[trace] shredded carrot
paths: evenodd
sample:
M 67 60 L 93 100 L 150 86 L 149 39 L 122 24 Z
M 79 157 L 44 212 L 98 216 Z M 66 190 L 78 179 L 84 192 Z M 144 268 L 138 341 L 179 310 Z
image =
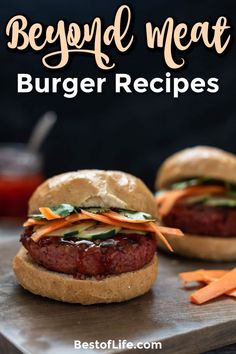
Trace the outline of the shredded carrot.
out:
M 159 208 L 160 215 L 164 216 L 168 214 L 168 213 L 179 199 L 193 195 L 210 194 L 217 194 L 224 193 L 226 189 L 222 186 L 206 185 L 200 185 L 198 186 L 193 186 L 182 189 L 172 190 L 165 192 L 159 196 L 156 197 L 157 204 Z
M 92 218 L 88 216 L 81 213 L 78 214 L 74 214 L 67 216 L 69 217 L 64 218 L 71 223 L 72 223 L 83 220 L 89 220 Z
M 234 268 L 234 269 L 228 272 L 224 275 L 215 281 L 213 281 L 206 286 L 198 290 L 190 296 L 190 300 L 192 303 L 199 304 L 199 305 L 204 303 L 208 301 L 232 291 L 235 290 L 236 286 L 236 268 Z
M 43 207 L 39 208 L 40 213 L 48 220 L 59 219 L 63 218 L 60 215 L 56 214 L 48 207 Z
M 65 226 L 70 224 L 70 222 L 65 219 L 61 219 L 63 220 L 54 220 L 49 222 L 45 225 L 41 227 L 35 232 L 33 234 L 31 237 L 35 242 L 38 242 L 40 238 L 51 232 L 59 229 Z
M 165 199 L 167 194 L 169 191 L 163 191 L 163 192 L 155 196 L 156 201 L 158 205 L 162 203 Z
M 91 219 L 91 218 L 85 215 L 79 214 L 74 214 L 65 218 L 58 220 L 49 221 L 44 225 L 37 230 L 32 236 L 32 239 L 36 242 L 37 242 L 43 237 L 47 236 L 47 234 L 51 232 L 59 229 L 66 226 L 71 224 L 72 223 L 83 220 L 87 220 Z
M 151 220 L 146 219 L 142 220 L 138 219 L 133 219 L 126 217 L 126 216 L 113 211 L 103 212 L 102 214 L 112 219 L 117 220 L 122 222 L 137 223 L 147 223 L 151 221 Z
M 160 231 L 157 224 L 153 222 L 149 223 L 151 224 L 151 228 L 152 227 L 155 234 L 156 235 L 159 237 L 166 246 L 171 252 L 174 252 L 173 249 L 162 233 Z
M 47 221 L 43 220 L 36 220 L 32 218 L 29 218 L 25 223 L 24 221 L 23 227 L 25 227 L 37 225 L 45 225 L 46 222 L 47 224 Z
M 168 249 L 173 253 L 173 249 L 165 238 L 161 231 L 159 230 L 159 226 L 154 222 L 145 223 L 141 224 L 141 223 L 134 224 L 129 222 L 119 221 L 111 218 L 105 215 L 107 213 L 103 213 L 103 215 L 99 214 L 90 213 L 90 212 L 83 210 L 81 210 L 81 212 L 95 220 L 108 224 L 124 228 L 140 231 L 152 232 L 153 233 L 163 241 Z M 181 233 L 180 229 L 178 233 Z
M 182 235 L 181 231 L 177 229 L 166 228 L 158 225 L 156 223 L 149 220 L 149 222 L 144 221 L 143 223 L 134 223 L 133 220 L 125 217 L 120 219 L 119 221 L 117 217 L 113 218 L 114 215 L 112 213 L 112 219 L 109 214 L 103 213 L 104 214 L 92 213 L 85 210 L 81 210 L 81 213 L 76 213 L 69 216 L 65 218 L 59 220 L 55 220 L 47 221 L 33 233 L 32 238 L 36 243 L 43 237 L 47 236 L 47 234 L 51 232 L 76 222 L 83 220 L 95 220 L 109 225 L 116 226 L 122 228 L 134 230 L 154 233 L 158 237 L 164 242 L 169 250 L 173 251 L 172 247 L 168 243 L 163 234 L 173 235 Z M 125 219 L 127 221 L 121 221 Z
M 92 213 L 85 210 L 81 210 L 82 213 L 86 215 L 92 219 L 102 222 L 105 224 L 107 224 L 115 226 L 120 226 L 120 227 L 129 229 L 134 230 L 148 232 L 156 232 L 156 227 L 154 231 L 153 226 L 154 222 L 149 221 L 149 223 L 137 223 L 135 226 L 131 221 L 131 223 L 127 221 L 121 221 L 114 219 L 112 219 L 105 214 L 106 213 L 100 214 Z M 180 229 L 177 233 L 181 233 Z M 131 220 L 127 218 L 126 218 L 126 220 Z M 160 227 L 163 229 L 166 227 Z M 159 228 L 158 224 L 157 228 Z M 173 229 L 176 230 L 178 230 L 177 229 Z
M 159 211 L 160 215 L 164 216 L 165 215 L 170 211 L 176 202 L 178 200 L 186 195 L 184 188 L 183 190 L 175 190 L 168 192 L 166 192 L 165 197 L 165 198 L 163 197 L 161 202 L 157 201 L 157 205 L 159 206 Z
M 105 224 L 107 224 L 124 228 L 140 231 L 149 232 L 153 232 L 153 228 L 150 226 L 150 222 L 145 224 L 141 224 L 135 225 L 131 223 L 127 222 L 119 221 L 111 218 L 103 214 L 93 213 L 87 211 L 82 209 L 81 212 L 86 215 L 90 217 L 91 219 L 99 221 Z
M 184 235 L 182 231 L 179 229 L 167 227 L 158 225 L 158 227 L 159 231 L 165 235 L 174 236 L 182 236 Z

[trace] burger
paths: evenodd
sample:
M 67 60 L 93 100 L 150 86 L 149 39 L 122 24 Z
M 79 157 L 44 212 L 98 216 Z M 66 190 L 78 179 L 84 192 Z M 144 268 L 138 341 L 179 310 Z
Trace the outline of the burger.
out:
M 37 188 L 29 202 L 29 213 L 28 218 L 24 224 L 24 230 L 21 236 L 22 247 L 13 260 L 13 269 L 20 284 L 26 289 L 35 294 L 61 301 L 73 303 L 88 304 L 118 302 L 130 299 L 146 293 L 154 283 L 157 275 L 157 261 L 156 250 L 157 238 L 161 238 L 171 250 L 171 247 L 165 239 L 165 233 L 181 234 L 179 230 L 171 230 L 158 225 L 155 199 L 149 190 L 141 180 L 129 174 L 117 171 L 83 170 L 66 173 L 50 178 Z
M 231 261 L 236 260 L 236 157 L 232 154 L 224 151 L 217 148 L 205 146 L 198 146 L 180 151 L 169 157 L 161 166 L 156 178 L 156 189 L 158 190 L 156 198 L 163 225 L 180 228 L 184 233 L 184 237 L 178 238 L 173 236 L 171 240 L 175 252 L 183 256 L 215 261 Z M 160 243 L 160 248 L 164 248 Z

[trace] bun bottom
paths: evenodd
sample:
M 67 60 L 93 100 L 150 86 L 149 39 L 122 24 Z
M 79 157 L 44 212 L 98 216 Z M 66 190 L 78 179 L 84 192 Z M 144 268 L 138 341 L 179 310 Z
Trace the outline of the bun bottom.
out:
M 226 261 L 228 262 L 236 260 L 236 237 L 225 238 L 221 237 L 209 236 L 205 236 L 186 234 L 182 237 L 172 236 L 165 236 L 173 248 L 175 253 L 189 258 L 195 258 L 203 260 L 214 261 Z M 166 247 L 161 242 L 157 245 L 163 250 L 168 251 Z
M 37 295 L 50 298 L 56 300 L 71 303 L 78 303 L 86 305 L 102 303 L 121 302 L 134 298 L 148 292 L 155 281 L 157 276 L 157 256 L 155 255 L 150 263 L 141 269 L 133 272 L 121 273 L 123 274 L 108 276 L 102 280 L 97 280 L 94 278 L 89 278 L 84 280 L 74 279 L 73 276 L 48 270 L 34 262 L 28 254 L 23 246 L 13 260 L 13 269 L 20 284 L 27 290 Z

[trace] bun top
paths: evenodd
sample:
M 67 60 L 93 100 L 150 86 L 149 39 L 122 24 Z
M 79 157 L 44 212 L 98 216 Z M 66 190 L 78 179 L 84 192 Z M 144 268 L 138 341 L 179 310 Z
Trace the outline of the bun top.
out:
M 172 183 L 190 178 L 203 176 L 212 178 L 214 179 L 227 181 L 236 185 L 236 156 L 215 147 L 201 146 L 197 146 L 192 148 L 188 148 L 174 154 L 165 160 L 158 171 L 155 184 L 156 189 L 168 188 Z
M 64 173 L 53 177 L 47 180 L 36 189 L 29 201 L 29 214 L 37 211 L 39 207 L 51 207 L 62 203 L 66 203 L 80 207 L 91 207 L 120 208 L 141 211 L 148 213 L 154 216 L 157 214 L 155 199 L 150 191 L 141 180 L 127 173 L 116 171 L 90 170 L 80 170 L 80 171 Z

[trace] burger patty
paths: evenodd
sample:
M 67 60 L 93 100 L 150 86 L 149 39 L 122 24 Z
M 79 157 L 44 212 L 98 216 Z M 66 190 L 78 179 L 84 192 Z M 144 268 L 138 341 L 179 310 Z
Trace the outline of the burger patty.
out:
M 152 235 L 144 235 L 130 234 L 129 236 L 122 234 L 117 234 L 115 237 L 104 240 L 89 241 L 72 238 L 65 240 L 59 237 L 44 237 L 36 243 L 30 237 L 32 231 L 27 228 L 21 237 L 21 242 L 28 251 L 31 257 L 39 264 L 50 270 L 68 274 L 72 274 L 77 278 L 82 279 L 88 276 L 92 276 L 99 277 L 111 274 L 119 274 L 140 269 L 151 261 L 155 253 L 156 247 L 156 241 Z
M 200 204 L 189 205 L 181 203 L 175 205 L 167 215 L 163 217 L 163 221 L 165 225 L 172 227 L 180 228 L 184 232 L 192 234 L 225 237 L 236 237 L 236 209 L 232 208 L 222 207 L 212 207 Z

